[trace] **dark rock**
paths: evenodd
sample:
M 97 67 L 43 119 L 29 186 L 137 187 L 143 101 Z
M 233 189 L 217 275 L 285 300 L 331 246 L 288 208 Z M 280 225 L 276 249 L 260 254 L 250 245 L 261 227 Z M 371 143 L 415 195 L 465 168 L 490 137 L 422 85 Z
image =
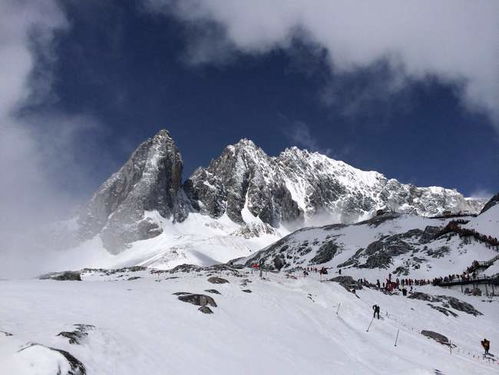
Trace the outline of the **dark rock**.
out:
M 497 193 L 487 202 L 483 208 L 480 213 L 481 214 L 485 212 L 497 204 L 499 204 L 499 193 Z
M 385 214 L 376 216 L 370 219 L 363 221 L 360 222 L 354 225 L 363 225 L 367 224 L 371 226 L 375 226 L 376 227 L 385 222 L 391 220 L 398 218 L 401 214 L 391 213 L 387 213 Z
M 445 345 L 450 346 L 451 344 L 446 336 L 443 335 L 433 331 L 427 330 L 422 330 L 421 333 L 423 335 L 434 340 L 443 345 Z
M 214 276 L 209 278 L 208 277 L 208 282 L 209 282 L 213 284 L 222 284 L 229 283 L 229 281 L 223 278 Z
M 170 270 L 170 273 L 184 273 L 199 272 L 204 269 L 202 267 L 190 264 L 183 264 L 178 266 L 177 266 Z
M 450 248 L 447 246 L 441 246 L 441 247 L 435 250 L 428 250 L 427 253 L 430 256 L 434 258 L 439 258 L 443 257 L 447 254 L 450 253 Z
M 273 259 L 273 267 L 274 265 L 275 269 L 280 270 L 286 265 L 286 261 L 284 260 L 284 256 L 281 254 Z
M 408 268 L 403 266 L 398 266 L 393 272 L 394 275 L 403 276 L 407 276 L 409 274 L 409 270 Z
M 324 243 L 323 243 L 319 249 L 314 257 L 310 260 L 310 264 L 322 264 L 328 262 L 333 259 L 333 258 L 339 250 L 339 246 L 333 241 L 329 241 Z
M 129 278 L 126 280 L 131 281 L 136 280 L 142 278 L 138 276 L 134 276 Z
M 204 306 L 208 305 L 210 306 L 217 307 L 217 305 L 215 301 L 212 297 L 206 295 L 200 294 L 188 294 L 186 295 L 182 295 L 178 296 L 178 299 L 184 302 L 190 303 L 199 306 Z
M 437 238 L 441 230 L 441 228 L 437 226 L 427 226 L 421 235 L 419 243 L 423 244 L 428 243 L 432 241 L 436 238 Z
M 82 339 L 84 339 L 87 335 L 88 337 L 88 331 L 89 331 L 95 328 L 96 327 L 92 325 L 82 324 L 75 324 L 76 329 L 72 331 L 65 331 L 61 332 L 56 336 L 60 336 L 68 338 L 70 344 L 81 344 Z
M 39 277 L 39 279 L 44 280 L 51 279 L 49 280 L 68 281 L 81 281 L 81 275 L 79 271 L 66 271 L 62 272 L 58 272 L 46 274 Z
M 429 302 L 441 302 L 444 308 L 452 307 L 456 310 L 461 311 L 475 316 L 484 315 L 477 310 L 470 304 L 466 302 L 460 300 L 454 297 L 449 296 L 441 295 L 434 296 L 420 292 L 414 292 L 409 295 L 408 298 L 413 299 L 417 299 Z
M 171 294 L 178 296 L 183 295 L 190 295 L 193 293 L 187 292 L 176 292 L 174 293 Z
M 343 286 L 346 290 L 350 292 L 354 292 L 355 290 L 359 290 L 363 289 L 362 283 L 359 282 L 355 280 L 350 276 L 338 276 L 336 277 L 331 279 L 328 281 L 336 282 Z
M 213 314 L 213 311 L 207 306 L 201 306 L 198 310 L 202 312 L 202 313 L 209 314 Z
M 242 291 L 246 293 L 252 293 L 252 291 L 248 289 L 243 289 Z
M 240 285 L 244 287 L 248 285 L 250 283 L 252 283 L 252 281 L 248 279 L 244 279 L 242 280 Z
M 476 316 L 483 315 L 480 311 L 476 310 L 472 305 L 466 302 L 460 300 L 454 297 L 448 296 L 443 296 L 441 295 L 436 297 L 446 300 L 450 306 L 456 310 L 464 312 L 468 314 Z
M 455 313 L 453 312 L 452 311 L 440 306 L 435 306 L 429 303 L 428 302 L 428 306 L 429 306 L 434 309 L 442 313 L 447 316 L 451 315 L 451 316 L 455 317 L 459 316 Z
M 0 331 L 0 334 L 2 334 L 6 336 L 13 336 L 13 334 L 5 331 Z
M 221 295 L 221 293 L 215 289 L 208 289 L 204 291 L 215 294 Z
M 411 299 L 416 299 L 424 301 L 433 302 L 440 302 L 441 300 L 431 295 L 421 292 L 413 292 L 407 297 Z

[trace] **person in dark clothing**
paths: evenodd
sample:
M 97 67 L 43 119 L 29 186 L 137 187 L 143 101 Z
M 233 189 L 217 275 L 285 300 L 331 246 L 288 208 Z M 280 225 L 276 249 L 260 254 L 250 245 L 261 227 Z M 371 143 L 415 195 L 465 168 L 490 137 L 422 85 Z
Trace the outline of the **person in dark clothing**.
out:
M 382 288 L 381 287 L 380 281 L 378 278 L 376 284 L 378 289 Z
M 403 296 L 407 296 L 407 289 L 405 288 L 403 288 L 402 291 Z
M 381 319 L 380 318 L 380 307 L 377 305 L 373 305 L 374 315 L 373 313 L 373 318 Z
M 488 354 L 489 354 L 490 345 L 490 341 L 485 338 L 481 341 L 481 343 L 483 348 L 484 348 L 486 356 Z
M 339 270 L 339 275 L 343 274 L 342 273 L 342 270 L 340 268 Z

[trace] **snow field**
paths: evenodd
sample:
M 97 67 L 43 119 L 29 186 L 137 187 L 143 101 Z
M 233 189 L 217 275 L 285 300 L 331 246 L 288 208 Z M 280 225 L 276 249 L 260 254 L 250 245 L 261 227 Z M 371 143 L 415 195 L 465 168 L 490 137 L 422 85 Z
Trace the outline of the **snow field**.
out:
M 14 349 L 27 342 L 36 342 L 68 351 L 86 365 L 88 374 L 262 374 L 434 374 L 436 369 L 445 374 L 497 374 L 499 365 L 479 359 L 481 338 L 486 337 L 492 342 L 492 353 L 499 338 L 499 332 L 491 327 L 498 327 L 498 301 L 484 302 L 478 297 L 468 297 L 455 292 L 429 286 L 418 289 L 429 293 L 452 295 L 473 304 L 484 316 L 476 317 L 457 311 L 458 318 L 448 317 L 432 309 L 423 301 L 385 295 L 377 291 L 366 289 L 357 292 L 359 299 L 334 282 L 319 282 L 315 277 L 288 279 L 281 274 L 268 273 L 267 280 L 260 280 L 257 273 L 246 275 L 252 282 L 245 287 L 239 286 L 242 278 L 221 274 L 230 284 L 209 284 L 205 273 L 151 275 L 145 271 L 123 275 L 143 277 L 133 281 L 117 281 L 117 276 L 87 275 L 84 282 L 66 282 L 33 280 L 0 282 L 0 330 L 14 333 L 12 337 L 0 337 L 0 373 L 26 362 Z M 212 315 L 204 315 L 193 305 L 179 301 L 172 293 L 182 291 L 207 294 L 215 298 L 218 305 Z M 96 327 L 80 345 L 70 345 L 67 340 L 55 335 L 77 323 L 92 324 Z M 451 355 L 449 349 L 419 334 L 420 329 L 433 330 L 447 336 L 461 351 L 455 349 Z M 367 333 L 374 303 L 380 305 L 383 320 L 375 321 Z M 40 369 L 18 374 L 50 374 Z M 222 295 L 205 293 L 204 289 L 217 289 Z M 394 346 L 396 330 L 400 329 L 398 345 Z M 254 293 L 244 293 L 241 289 L 250 289 Z

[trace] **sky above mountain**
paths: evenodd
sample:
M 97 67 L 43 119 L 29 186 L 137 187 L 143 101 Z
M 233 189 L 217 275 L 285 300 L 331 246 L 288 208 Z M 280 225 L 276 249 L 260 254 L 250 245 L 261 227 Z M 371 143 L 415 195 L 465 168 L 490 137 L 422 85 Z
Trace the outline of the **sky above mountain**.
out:
M 2 189 L 2 207 L 31 207 L 43 199 L 45 212 L 53 210 L 53 202 L 84 200 L 125 161 L 138 144 L 164 127 L 169 130 L 181 150 L 185 163 L 185 178 L 198 166 L 207 164 L 227 145 L 248 137 L 272 156 L 293 145 L 329 155 L 362 169 L 375 170 L 401 181 L 421 186 L 436 185 L 455 188 L 467 195 L 486 195 L 499 190 L 499 3 L 495 1 L 380 1 L 374 9 L 369 2 L 331 1 L 200 1 L 36 0 L 8 1 L 0 3 L 0 131 L 0 163 L 5 183 Z

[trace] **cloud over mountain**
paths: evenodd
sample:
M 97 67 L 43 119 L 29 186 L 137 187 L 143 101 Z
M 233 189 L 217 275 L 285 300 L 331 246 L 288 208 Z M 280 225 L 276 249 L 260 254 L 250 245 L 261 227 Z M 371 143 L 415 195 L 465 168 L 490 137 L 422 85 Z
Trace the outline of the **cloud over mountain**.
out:
M 387 83 L 392 91 L 395 81 L 397 85 L 436 76 L 441 80 L 455 85 L 465 105 L 469 110 L 487 113 L 499 125 L 499 108 L 496 101 L 499 96 L 499 2 L 492 0 L 467 1 L 463 0 L 417 1 L 403 1 L 389 0 L 377 1 L 319 0 L 275 1 L 257 0 L 249 2 L 242 0 L 229 1 L 217 0 L 147 0 L 147 5 L 151 10 L 173 15 L 186 22 L 192 32 L 191 44 L 188 48 L 188 54 L 192 63 L 219 62 L 231 57 L 234 53 L 263 54 L 271 50 L 290 47 L 296 38 L 324 48 L 331 69 L 336 73 L 349 73 L 383 61 L 389 64 L 393 78 Z

